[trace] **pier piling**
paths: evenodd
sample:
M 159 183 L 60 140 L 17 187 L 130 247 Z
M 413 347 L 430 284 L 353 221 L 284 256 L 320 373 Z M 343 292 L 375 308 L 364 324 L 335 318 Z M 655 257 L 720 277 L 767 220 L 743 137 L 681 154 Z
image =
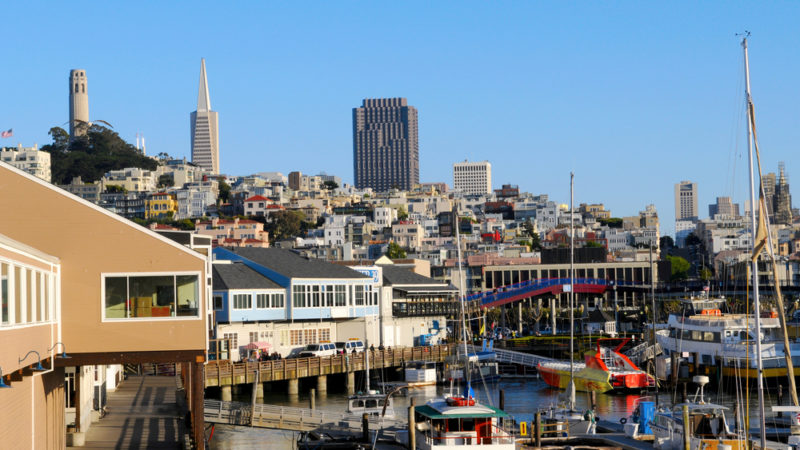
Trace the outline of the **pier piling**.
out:
M 232 387 L 229 385 L 225 386 L 221 386 L 221 400 L 229 402 L 232 401 Z
M 542 447 L 541 446 L 541 413 L 537 411 L 535 414 L 535 424 L 534 428 L 535 438 L 535 446 L 538 448 Z
M 362 416 L 362 441 L 364 442 L 368 442 L 370 441 L 369 436 L 369 416 L 366 412 Z
M 323 395 L 327 393 L 327 375 L 320 375 L 318 376 L 317 377 L 317 386 L 316 390 L 321 394 L 319 395 Z
M 413 396 L 410 400 L 410 405 L 408 408 L 408 421 L 409 425 L 408 430 L 408 450 L 416 450 L 415 428 L 416 430 L 414 407 L 415 409 L 415 399 Z
M 501 410 L 505 410 L 505 393 L 503 389 L 500 389 L 499 392 L 499 409 Z
M 353 372 L 348 372 L 347 375 L 347 379 L 346 383 L 347 393 L 349 395 L 353 395 L 355 392 L 355 373 Z
M 315 408 L 315 400 L 316 392 L 314 388 L 310 389 L 309 402 L 309 406 L 311 410 L 314 410 Z

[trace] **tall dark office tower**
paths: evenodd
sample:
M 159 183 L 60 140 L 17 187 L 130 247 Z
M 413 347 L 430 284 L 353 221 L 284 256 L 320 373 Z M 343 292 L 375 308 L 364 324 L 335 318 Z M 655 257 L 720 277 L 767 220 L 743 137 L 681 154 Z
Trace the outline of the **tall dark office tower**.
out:
M 363 99 L 362 106 L 353 109 L 354 184 L 358 188 L 371 188 L 377 191 L 386 191 L 393 188 L 409 190 L 419 182 L 419 163 L 418 118 L 417 109 L 408 105 L 406 98 L 386 98 L 382 99 Z

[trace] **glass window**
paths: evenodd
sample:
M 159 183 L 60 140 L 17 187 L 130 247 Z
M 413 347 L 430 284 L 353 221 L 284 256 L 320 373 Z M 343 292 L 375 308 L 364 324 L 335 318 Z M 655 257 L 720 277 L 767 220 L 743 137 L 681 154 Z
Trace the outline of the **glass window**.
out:
M 346 306 L 346 286 L 342 285 L 336 285 L 335 288 L 335 305 L 338 307 Z
M 321 286 L 312 286 L 311 289 L 312 295 L 313 307 L 317 308 L 320 307 L 321 290 Z
M 326 306 L 329 307 L 333 307 L 334 305 L 334 286 L 332 285 L 328 285 L 326 286 L 325 287 L 325 292 Z
M 249 294 L 233 294 L 233 309 L 252 309 L 252 296 Z
M 260 309 L 270 308 L 269 301 L 269 294 L 257 294 L 256 297 L 256 307 Z
M 1 282 L 0 290 L 0 300 L 2 303 L 2 315 L 1 319 L 3 324 L 7 324 L 9 321 L 9 303 L 8 280 L 8 272 L 9 266 L 6 264 L 0 264 L 0 284 Z
M 284 295 L 282 294 L 272 294 L 271 297 L 271 306 L 274 308 L 283 308 L 284 306 Z
M 34 277 L 35 275 L 34 271 L 27 270 L 24 277 L 25 289 L 25 297 L 27 316 L 26 323 L 32 323 L 36 321 L 36 311 L 37 309 L 35 299 L 35 281 Z
M 364 286 L 362 285 L 357 285 L 353 288 L 355 288 L 355 304 L 356 306 L 360 306 L 364 305 Z
M 213 300 L 214 304 L 214 309 L 217 310 L 222 310 L 223 308 L 223 297 L 221 296 L 214 296 Z
M 293 288 L 293 307 L 305 307 L 305 291 L 306 285 L 295 285 Z
M 105 298 L 105 318 L 138 318 L 186 316 L 195 317 L 199 316 L 199 308 L 200 296 L 198 275 L 160 275 L 156 276 L 108 276 L 104 278 Z

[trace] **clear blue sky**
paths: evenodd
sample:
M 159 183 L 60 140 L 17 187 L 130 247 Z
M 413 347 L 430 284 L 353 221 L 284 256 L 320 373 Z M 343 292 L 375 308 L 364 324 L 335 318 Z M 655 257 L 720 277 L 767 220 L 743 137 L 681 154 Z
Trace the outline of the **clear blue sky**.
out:
M 148 154 L 166 152 L 175 157 L 189 156 L 189 113 L 196 108 L 200 58 L 206 58 L 212 108 L 220 113 L 221 170 L 232 175 L 269 171 L 335 174 L 352 183 L 352 109 L 365 97 L 405 97 L 419 110 L 421 181 L 452 183 L 452 163 L 466 159 L 491 161 L 495 188 L 507 182 L 566 204 L 569 200 L 569 171 L 576 172 L 576 202 L 603 202 L 616 216 L 631 215 L 655 202 L 665 233 L 673 233 L 673 184 L 685 179 L 699 182 L 701 217 L 715 196 L 731 195 L 741 204 L 746 190 L 742 58 L 737 32 L 751 30 L 752 86 L 765 165 L 773 172 L 782 159 L 793 182 L 800 172 L 796 149 L 800 126 L 800 3 L 794 2 L 378 2 L 197 2 L 14 2 L 3 6 L 1 129 L 14 128 L 14 138 L 1 140 L 0 145 L 49 144 L 48 129 L 66 123 L 69 69 L 85 68 L 89 82 L 90 120 L 108 120 L 125 140 L 134 143 L 137 130 L 146 136 Z

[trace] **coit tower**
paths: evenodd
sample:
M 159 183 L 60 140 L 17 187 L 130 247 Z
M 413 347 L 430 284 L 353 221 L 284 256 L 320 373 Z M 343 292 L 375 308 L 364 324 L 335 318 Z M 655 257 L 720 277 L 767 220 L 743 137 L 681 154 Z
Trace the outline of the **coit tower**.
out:
M 70 71 L 69 88 L 69 133 L 72 138 L 85 134 L 89 126 L 89 109 L 87 87 L 87 78 L 83 69 L 74 69 Z
M 192 162 L 200 167 L 213 174 L 219 174 L 220 165 L 218 127 L 218 113 L 211 110 L 209 91 L 206 76 L 205 61 L 201 58 L 201 67 L 197 111 L 190 113 L 191 142 Z

